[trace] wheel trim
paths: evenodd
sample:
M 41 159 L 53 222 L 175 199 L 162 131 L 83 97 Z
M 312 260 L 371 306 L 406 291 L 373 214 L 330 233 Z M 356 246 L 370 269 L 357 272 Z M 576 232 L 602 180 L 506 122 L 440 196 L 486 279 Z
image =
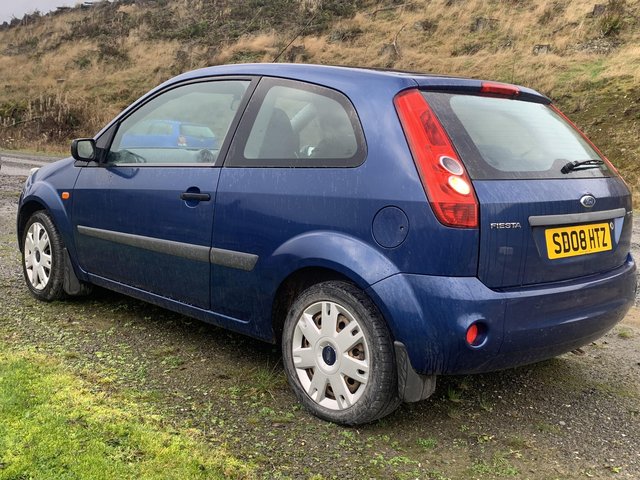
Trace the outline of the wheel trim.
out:
M 368 383 L 370 370 L 370 354 L 367 340 L 361 325 L 350 311 L 335 302 L 323 301 L 308 306 L 297 321 L 292 342 L 292 357 L 298 380 L 309 397 L 319 405 L 332 410 L 343 410 L 352 406 L 362 397 Z
M 51 274 L 52 264 L 52 259 L 51 244 L 49 236 L 44 226 L 38 222 L 34 222 L 29 228 L 25 236 L 24 249 L 24 264 L 27 277 L 32 287 L 37 290 L 41 290 L 45 289 L 49 282 Z

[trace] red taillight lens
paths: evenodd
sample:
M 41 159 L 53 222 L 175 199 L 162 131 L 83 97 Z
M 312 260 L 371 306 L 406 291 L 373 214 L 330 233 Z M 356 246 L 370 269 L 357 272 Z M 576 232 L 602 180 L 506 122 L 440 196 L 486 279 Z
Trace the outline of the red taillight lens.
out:
M 408 90 L 397 95 L 394 102 L 426 194 L 438 220 L 446 226 L 462 228 L 478 228 L 478 204 L 473 187 L 466 171 L 444 129 L 422 95 L 418 90 Z
M 480 89 L 481 93 L 513 97 L 519 95 L 520 89 L 516 86 L 512 85 L 493 82 L 483 82 Z

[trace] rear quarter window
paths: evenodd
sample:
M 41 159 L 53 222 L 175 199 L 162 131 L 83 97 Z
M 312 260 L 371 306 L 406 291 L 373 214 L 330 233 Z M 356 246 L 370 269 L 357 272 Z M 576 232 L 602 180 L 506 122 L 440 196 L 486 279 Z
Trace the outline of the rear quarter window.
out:
M 548 105 L 511 99 L 468 95 L 428 92 L 423 94 L 435 111 L 457 149 L 472 179 L 493 179 L 576 178 L 611 176 L 606 164 L 593 168 L 573 171 L 569 174 L 561 174 L 561 168 L 568 162 L 602 158 L 581 135 Z
M 264 78 L 259 85 L 234 139 L 226 166 L 257 167 L 288 167 L 299 168 L 322 167 L 354 167 L 363 163 L 366 155 L 366 147 L 361 126 L 353 105 L 343 94 L 328 88 L 297 81 L 271 78 Z

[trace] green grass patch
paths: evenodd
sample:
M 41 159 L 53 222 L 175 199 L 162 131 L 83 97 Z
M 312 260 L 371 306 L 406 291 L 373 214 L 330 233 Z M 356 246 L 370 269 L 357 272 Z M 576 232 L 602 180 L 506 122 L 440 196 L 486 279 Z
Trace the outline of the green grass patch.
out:
M 251 476 L 251 467 L 232 457 L 222 449 L 206 445 L 195 432 L 171 429 L 162 423 L 161 418 L 139 404 L 124 397 L 115 397 L 91 390 L 77 377 L 65 371 L 63 367 L 49 358 L 35 353 L 0 352 L 0 479 L 32 478 L 45 479 L 103 479 L 138 478 L 145 479 L 246 478 Z
M 607 65 L 603 59 L 598 59 L 591 62 L 585 62 L 577 63 L 571 66 L 564 72 L 559 74 L 560 84 L 574 84 L 576 81 L 591 84 L 600 79 L 602 74 L 606 71 Z

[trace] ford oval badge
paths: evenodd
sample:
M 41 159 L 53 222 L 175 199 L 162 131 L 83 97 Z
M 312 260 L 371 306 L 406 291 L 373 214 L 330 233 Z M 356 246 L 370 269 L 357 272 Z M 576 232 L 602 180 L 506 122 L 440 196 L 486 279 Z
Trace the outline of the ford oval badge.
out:
M 585 195 L 580 198 L 580 202 L 583 206 L 587 208 L 592 208 L 595 204 L 597 199 L 593 196 L 588 194 L 586 195 Z

